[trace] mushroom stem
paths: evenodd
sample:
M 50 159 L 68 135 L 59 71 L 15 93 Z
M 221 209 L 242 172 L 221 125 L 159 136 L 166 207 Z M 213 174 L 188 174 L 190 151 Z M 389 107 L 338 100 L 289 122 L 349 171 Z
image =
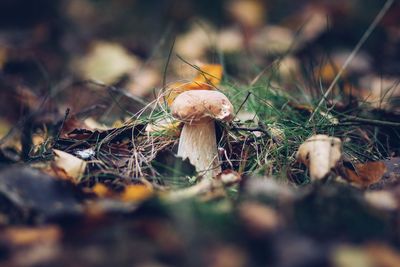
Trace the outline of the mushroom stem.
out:
M 212 120 L 208 120 L 204 121 L 198 122 L 192 124 L 187 122 L 182 129 L 178 150 L 178 155 L 184 159 L 188 158 L 191 163 L 195 166 L 198 173 L 203 175 L 206 178 L 212 178 L 221 172 L 216 141 L 215 126 L 215 122 Z

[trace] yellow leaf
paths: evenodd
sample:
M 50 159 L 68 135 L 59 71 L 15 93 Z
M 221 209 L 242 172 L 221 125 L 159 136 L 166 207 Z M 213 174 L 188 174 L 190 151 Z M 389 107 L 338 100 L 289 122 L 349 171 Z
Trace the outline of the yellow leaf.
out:
M 197 75 L 194 79 L 189 88 L 192 89 L 212 89 L 219 85 L 222 77 L 223 71 L 223 67 L 219 64 L 207 64 L 200 67 L 200 70 Z
M 124 201 L 129 202 L 140 202 L 145 200 L 149 198 L 153 195 L 153 190 L 151 187 L 144 185 L 130 185 L 126 186 L 124 191 L 121 195 L 121 199 Z
M 112 195 L 112 193 L 104 184 L 100 183 L 97 183 L 93 186 L 92 191 L 99 197 L 107 197 Z
M 36 227 L 29 227 L 15 226 L 6 228 L 2 235 L 5 240 L 9 243 L 15 246 L 27 246 L 41 244 L 55 244 L 61 239 L 62 235 L 61 229 L 59 227 L 52 225 Z
M 220 84 L 223 72 L 223 67 L 219 64 L 203 64 L 200 68 L 196 76 L 191 82 L 185 83 L 180 82 L 176 82 L 169 86 L 168 91 L 166 95 L 166 99 L 169 106 L 170 106 L 176 97 L 181 93 L 185 91 L 192 90 L 211 90 L 215 88 Z

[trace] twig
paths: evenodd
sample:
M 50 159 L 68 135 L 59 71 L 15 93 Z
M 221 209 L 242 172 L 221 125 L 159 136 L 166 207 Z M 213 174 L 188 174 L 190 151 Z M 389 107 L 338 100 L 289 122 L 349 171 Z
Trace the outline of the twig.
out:
M 307 123 L 308 124 L 311 122 L 315 115 L 319 110 L 325 100 L 333 89 L 336 84 L 345 70 L 358 52 L 361 47 L 369 37 L 380 21 L 389 9 L 393 3 L 395 1 L 393 0 L 387 0 L 383 7 L 382 8 L 368 28 L 363 35 L 350 55 L 346 60 L 342 66 L 332 82 L 311 115 Z
M 268 134 L 270 133 L 266 130 L 261 128 L 255 128 L 239 127 L 232 127 L 231 130 L 238 131 L 242 130 L 243 131 L 255 132 L 259 131 L 257 132 L 262 132 L 262 133 L 270 135 Z
M 54 139 L 54 143 L 55 145 L 58 141 L 62 132 L 64 125 L 69 115 L 70 111 L 70 110 L 68 107 L 65 112 L 65 114 L 58 131 L 57 134 Z
M 347 117 L 343 119 L 340 121 L 347 122 L 356 122 L 373 125 L 382 126 L 387 126 L 400 127 L 400 123 L 389 121 L 383 121 L 371 119 L 363 118 L 352 116 L 345 116 Z

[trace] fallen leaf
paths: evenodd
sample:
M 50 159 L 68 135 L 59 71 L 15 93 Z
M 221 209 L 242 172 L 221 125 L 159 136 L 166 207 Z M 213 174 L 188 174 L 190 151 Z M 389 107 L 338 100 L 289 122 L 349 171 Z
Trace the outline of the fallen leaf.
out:
M 0 139 L 1 139 L 8 133 L 12 126 L 9 122 L 2 118 L 0 118 Z
M 91 79 L 104 82 L 104 83 L 109 84 L 116 82 L 118 78 L 119 78 L 125 74 L 129 74 L 136 69 L 137 69 L 140 62 L 139 59 L 129 53 L 125 48 L 118 44 L 100 41 L 98 41 L 93 43 L 91 49 L 87 55 L 78 59 L 73 62 L 72 69 L 77 70 L 79 75 L 86 79 Z
M 188 32 L 182 34 L 177 37 L 175 42 L 174 49 L 176 53 L 188 60 L 198 60 L 205 56 L 208 48 L 211 47 L 212 42 L 215 31 L 212 25 L 205 21 L 200 21 L 202 22 L 193 23 Z
M 266 9 L 263 1 L 255 0 L 236 0 L 234 1 L 230 1 L 228 6 L 228 10 L 230 14 L 235 20 L 241 24 L 246 27 L 255 27 L 260 26 L 264 24 L 265 20 Z
M 239 216 L 244 222 L 248 229 L 255 234 L 270 232 L 277 229 L 281 223 L 281 219 L 280 219 L 278 214 L 275 210 L 268 206 L 260 203 L 254 202 L 245 202 L 239 205 Z
M 216 40 L 218 50 L 222 52 L 223 53 L 235 53 L 240 51 L 243 50 L 244 44 L 244 40 L 243 36 L 239 30 L 240 29 L 232 28 L 228 28 L 220 31 L 217 36 L 217 42 Z
M 110 127 L 108 127 L 105 125 L 100 123 L 93 118 L 91 117 L 87 118 L 83 121 L 83 123 L 84 127 L 80 127 L 83 128 L 93 130 L 98 130 L 105 131 L 110 129 Z M 77 126 L 76 128 L 78 128 Z
M 108 187 L 101 183 L 97 183 L 93 186 L 92 190 L 97 196 L 102 198 L 107 197 L 109 197 L 113 195 L 113 193 Z
M 280 75 L 284 78 L 289 78 L 293 77 L 298 73 L 299 73 L 300 68 L 300 64 L 299 60 L 292 56 L 286 56 L 281 60 L 279 61 L 278 66 L 278 70 Z
M 250 41 L 250 45 L 253 49 L 259 53 L 264 54 L 282 54 L 287 53 L 290 49 L 293 50 L 294 39 L 294 35 L 290 29 L 280 26 L 266 26 L 253 37 Z
M 3 213 L 10 222 L 14 222 L 29 219 L 36 218 L 47 219 L 56 218 L 60 216 L 76 216 L 81 214 L 82 210 L 79 197 L 81 191 L 73 185 L 70 181 L 60 180 L 46 174 L 36 169 L 16 165 L 12 167 L 5 169 L 0 172 L 0 196 Z
M 353 165 L 347 164 L 343 167 L 344 173 L 345 178 L 350 182 L 363 187 L 367 187 L 372 184 L 377 183 L 383 176 L 387 170 L 385 163 L 382 161 L 373 162 L 359 163 Z
M 338 267 L 353 267 L 357 266 L 370 267 L 374 267 L 374 265 L 371 258 L 366 251 L 361 248 L 346 245 L 342 245 L 338 247 L 333 251 L 332 256 L 333 266 Z
M 299 148 L 296 155 L 297 160 L 305 165 L 309 168 L 310 172 L 310 176 L 311 180 L 315 180 L 324 178 L 337 164 L 341 158 L 342 154 L 342 146 L 340 138 L 331 137 L 326 135 L 314 135 L 306 140 Z
M 132 81 L 128 86 L 128 88 L 129 92 L 136 96 L 143 97 L 149 95 L 153 90 L 159 84 L 161 80 L 161 76 L 159 71 L 155 69 L 151 68 L 143 68 L 145 69 L 141 69 L 133 74 Z
M 3 46 L 0 47 L 0 70 L 4 69 L 3 68 L 3 67 L 7 61 L 7 57 L 8 51 L 7 47 L 3 45 Z
M 366 250 L 368 254 L 371 258 L 374 263 L 374 266 L 381 267 L 396 267 L 400 266 L 400 253 L 393 248 L 385 244 L 371 244 L 367 245 Z
M 190 82 L 184 83 L 180 82 L 176 82 L 169 86 L 168 85 L 166 96 L 167 102 L 169 106 L 173 103 L 174 99 L 181 93 L 185 91 L 192 90 L 211 90 L 216 88 L 220 83 L 222 78 L 223 70 L 222 66 L 219 64 L 204 64 L 199 66 L 199 69 L 195 78 Z
M 60 150 L 54 149 L 55 159 L 55 165 L 60 168 L 64 170 L 67 174 L 67 175 L 71 177 L 74 182 L 77 182 L 83 175 L 86 168 L 86 164 L 88 164 L 83 160 L 78 158 L 70 154 Z
M 385 190 L 380 190 L 378 191 L 369 191 L 365 192 L 364 196 L 368 203 L 369 203 L 373 206 L 380 209 L 391 210 L 395 210 L 398 206 L 398 202 L 393 193 L 390 192 Z
M 58 242 L 61 238 L 62 233 L 60 228 L 56 226 L 48 225 L 49 226 L 33 227 L 8 227 L 3 233 L 1 239 L 5 240 L 10 244 L 17 246 L 27 246 L 36 244 L 41 243 L 54 243 Z
M 400 98 L 400 84 L 398 79 L 387 76 L 368 75 L 362 78 L 360 82 L 362 89 L 360 95 L 363 102 L 369 103 L 372 107 L 380 109 L 384 109 L 394 111 L 399 111 L 398 99 Z
M 152 197 L 154 193 L 153 188 L 147 185 L 137 184 L 133 185 L 130 185 L 126 186 L 123 192 L 120 197 L 122 201 L 129 202 L 139 202 L 143 201 Z

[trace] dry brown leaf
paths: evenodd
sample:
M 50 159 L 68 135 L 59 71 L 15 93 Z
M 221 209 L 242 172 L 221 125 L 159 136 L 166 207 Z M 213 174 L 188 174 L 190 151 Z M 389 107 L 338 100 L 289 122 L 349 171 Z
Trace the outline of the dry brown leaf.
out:
M 387 170 L 385 163 L 381 161 L 376 162 L 370 162 L 354 164 L 354 169 L 344 167 L 345 178 L 350 181 L 350 182 L 363 187 L 366 187 L 379 181 Z
M 304 164 L 309 168 L 310 172 L 310 176 L 312 180 L 322 179 L 335 167 L 341 158 L 342 154 L 342 146 L 340 138 L 331 137 L 326 135 L 314 135 L 306 140 L 299 148 L 297 152 L 296 157 L 298 161 Z
M 63 151 L 54 149 L 55 159 L 55 165 L 59 168 L 63 169 L 69 177 L 71 177 L 73 182 L 77 182 L 83 175 L 86 168 L 86 162 L 70 154 Z

